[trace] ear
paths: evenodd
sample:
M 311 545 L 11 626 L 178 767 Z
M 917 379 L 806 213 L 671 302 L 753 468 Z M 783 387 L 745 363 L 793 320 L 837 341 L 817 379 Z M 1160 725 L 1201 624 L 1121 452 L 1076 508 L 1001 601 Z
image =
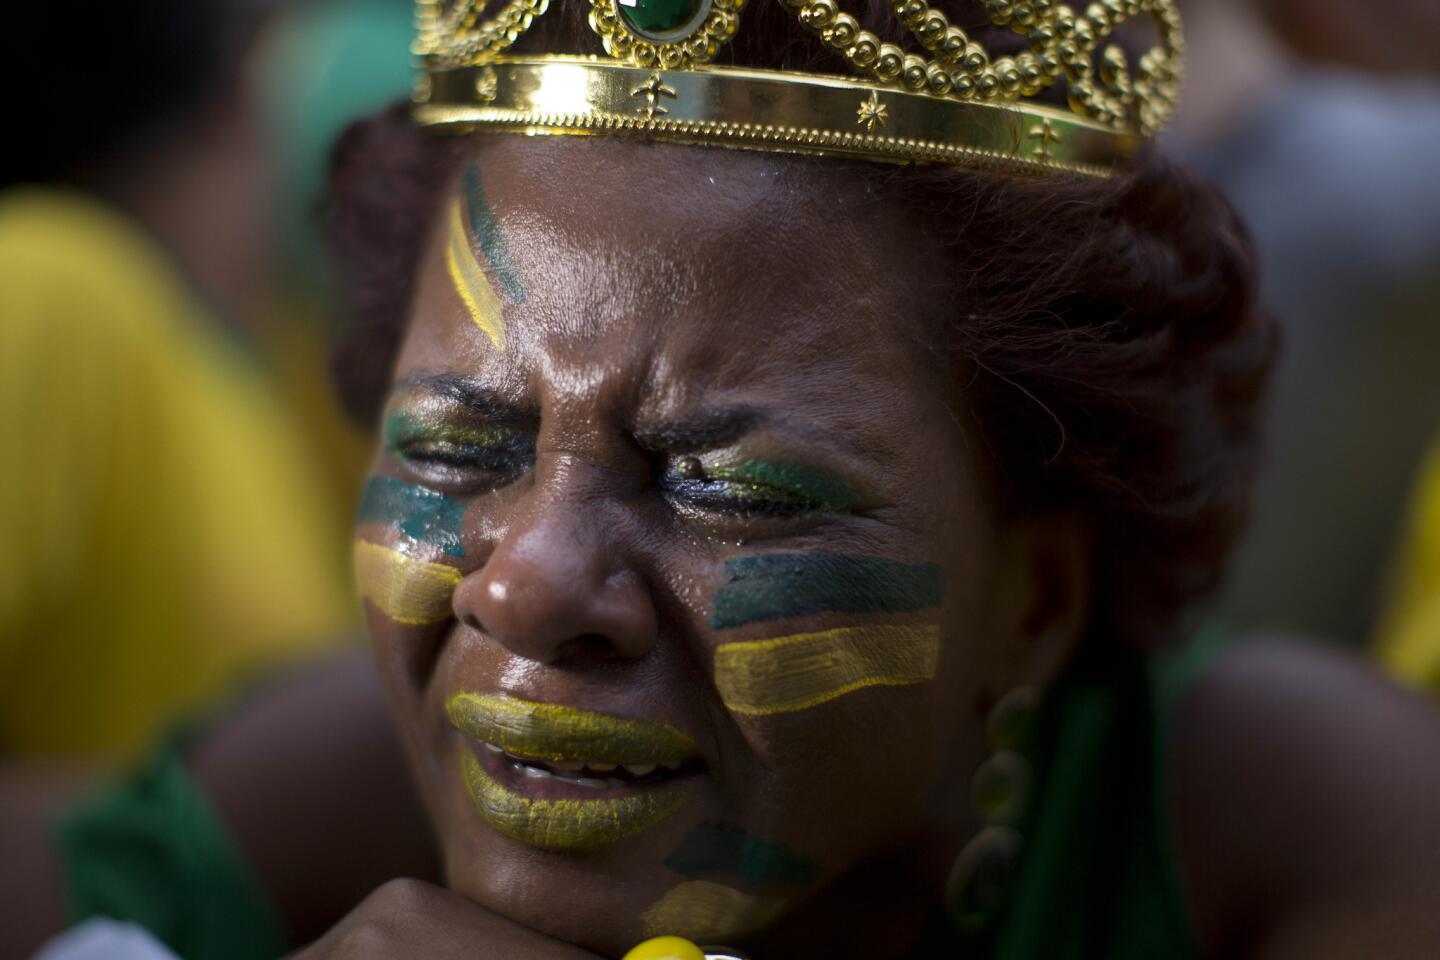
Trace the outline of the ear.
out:
M 989 595 L 991 636 L 1001 640 L 994 676 L 1004 687 L 993 692 L 998 696 L 1018 686 L 1031 686 L 1044 690 L 1052 685 L 1076 651 L 1091 614 L 1094 538 L 1089 525 L 1077 515 L 1067 513 L 1012 520 L 1003 524 L 996 542 Z

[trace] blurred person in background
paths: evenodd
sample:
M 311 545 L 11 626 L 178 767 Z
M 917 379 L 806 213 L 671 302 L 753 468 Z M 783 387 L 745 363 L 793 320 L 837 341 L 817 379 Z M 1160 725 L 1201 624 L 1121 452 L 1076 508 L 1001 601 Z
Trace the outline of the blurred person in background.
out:
M 354 627 L 344 562 L 347 505 L 327 478 L 326 444 L 304 426 L 276 373 L 268 323 L 275 183 L 255 63 L 277 4 L 263 0 L 127 0 L 93 6 L 66 35 L 63 59 L 39 38 L 53 33 L 54 12 L 29 6 L 14 15 L 2 43 L 9 89 L 35 92 L 14 102 L 28 135 L 14 142 L 0 165 L 0 443 L 6 451 L 6 491 L 0 509 L 0 754 L 15 757 L 116 755 L 148 741 L 173 718 L 259 668 L 329 648 Z
M 1368 71 L 1400 75 L 1425 73 L 1440 74 L 1440 5 L 1431 0 L 1380 0 L 1361 5 L 1349 0 L 1259 0 L 1268 20 L 1296 52 L 1307 61 L 1318 64 L 1358 67 Z
M 1409 683 L 1440 693 L 1440 440 L 1432 448 L 1419 482 L 1411 513 L 1407 536 L 1397 557 L 1391 602 L 1378 632 L 1378 654 L 1391 671 Z
M 1263 299 L 1284 320 L 1287 340 L 1272 399 L 1270 461 L 1260 483 L 1255 520 L 1218 611 L 1235 628 L 1296 632 L 1359 642 L 1371 635 L 1380 603 L 1387 558 L 1401 521 L 1407 490 L 1430 434 L 1440 423 L 1440 327 L 1434 305 L 1440 295 L 1440 171 L 1433 159 L 1440 150 L 1440 84 L 1429 74 L 1440 46 L 1440 7 L 1410 0 L 1358 5 L 1328 0 L 1193 0 L 1183 6 L 1189 39 L 1189 76 L 1177 124 L 1168 137 L 1171 149 L 1214 180 L 1240 210 L 1254 233 L 1262 264 Z

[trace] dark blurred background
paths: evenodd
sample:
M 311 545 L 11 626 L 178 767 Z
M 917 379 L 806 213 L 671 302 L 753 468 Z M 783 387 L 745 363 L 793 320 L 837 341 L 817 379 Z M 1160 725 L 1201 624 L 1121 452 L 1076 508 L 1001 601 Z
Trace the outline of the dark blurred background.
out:
M 70 23 L 35 4 L 19 5 L 0 41 L 12 135 L 0 163 L 0 440 L 6 458 L 0 532 L 0 757 L 122 757 L 139 749 L 179 713 L 192 711 L 256 672 L 351 644 L 359 626 L 347 582 L 348 526 L 366 442 L 330 399 L 324 350 L 335 310 L 315 222 L 330 143 L 349 121 L 409 93 L 409 0 L 120 0 L 94 5 Z M 1236 631 L 1294 634 L 1375 649 L 1407 679 L 1440 685 L 1440 477 L 1425 482 L 1421 464 L 1440 427 L 1440 5 L 1423 0 L 1186 0 L 1191 79 L 1165 147 L 1216 181 L 1249 221 L 1265 267 L 1265 302 L 1286 321 L 1287 345 L 1273 399 L 1271 456 L 1251 533 L 1211 617 Z

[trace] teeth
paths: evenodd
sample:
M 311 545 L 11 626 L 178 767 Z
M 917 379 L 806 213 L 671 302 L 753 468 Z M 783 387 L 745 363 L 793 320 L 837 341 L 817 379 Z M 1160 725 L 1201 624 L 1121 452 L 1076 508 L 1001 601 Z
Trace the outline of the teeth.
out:
M 617 776 L 604 777 L 588 775 L 612 773 L 618 770 L 633 778 L 643 778 L 659 770 L 673 772 L 682 768 L 684 761 L 673 761 L 659 764 L 649 763 L 621 764 L 597 761 L 543 761 L 516 756 L 494 744 L 482 741 L 482 745 L 491 753 L 503 754 L 524 777 L 537 780 L 554 779 L 594 789 L 616 788 L 628 786 L 630 781 Z

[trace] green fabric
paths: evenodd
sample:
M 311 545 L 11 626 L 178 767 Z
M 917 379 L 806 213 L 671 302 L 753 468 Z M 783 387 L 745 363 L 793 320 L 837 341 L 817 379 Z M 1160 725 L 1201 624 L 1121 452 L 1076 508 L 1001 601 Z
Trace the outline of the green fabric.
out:
M 1171 801 L 1166 757 L 1170 720 L 1194 677 L 1210 662 L 1222 643 L 1217 634 L 1206 634 L 1172 655 L 1163 655 L 1147 663 L 1135 655 L 1116 653 L 1079 664 L 1056 692 L 1038 731 L 1033 753 L 1041 775 L 1041 789 L 1026 830 L 1029 851 L 1009 911 L 996 936 L 994 955 L 998 960 L 1142 960 L 1186 960 L 1200 956 L 1181 894 L 1178 862 L 1171 843 Z
M 1153 697 L 1154 683 L 1141 664 L 1124 661 L 1081 666 L 1058 693 L 1051 714 L 1041 729 L 1036 751 L 1043 779 L 1041 798 L 1026 832 L 1030 852 L 1021 873 L 1012 908 L 999 935 L 995 955 L 1000 960 L 1186 958 L 1197 956 L 1178 892 L 1175 861 L 1169 843 L 1161 716 Z
M 129 778 L 84 801 L 56 823 L 56 838 L 63 862 L 72 922 L 104 916 L 141 925 L 186 960 L 268 960 L 284 953 L 288 947 L 278 913 L 203 794 L 184 769 L 180 744 L 175 742 Z

